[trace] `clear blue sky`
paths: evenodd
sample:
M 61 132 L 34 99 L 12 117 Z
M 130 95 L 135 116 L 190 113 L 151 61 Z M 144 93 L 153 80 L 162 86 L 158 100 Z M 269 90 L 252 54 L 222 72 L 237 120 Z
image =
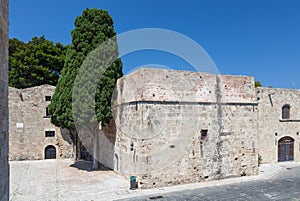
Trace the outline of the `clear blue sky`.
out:
M 300 88 L 300 1 L 296 0 L 195 0 L 177 0 L 173 1 L 165 0 L 153 0 L 149 1 L 143 0 L 56 0 L 10 0 L 10 38 L 14 37 L 26 42 L 34 36 L 44 35 L 47 39 L 65 44 L 71 43 L 70 31 L 74 28 L 73 24 L 76 17 L 80 15 L 85 8 L 101 8 L 109 11 L 114 20 L 115 27 L 117 34 L 134 29 L 145 28 L 161 28 L 173 30 L 189 37 L 201 45 L 208 53 L 214 61 L 220 73 L 238 75 L 252 75 L 265 86 L 292 88 Z M 154 51 L 145 51 L 131 54 L 122 58 L 124 65 L 124 74 L 139 66 L 154 63 L 172 67 L 176 69 L 189 69 L 188 65 L 180 59 L 172 55 Z

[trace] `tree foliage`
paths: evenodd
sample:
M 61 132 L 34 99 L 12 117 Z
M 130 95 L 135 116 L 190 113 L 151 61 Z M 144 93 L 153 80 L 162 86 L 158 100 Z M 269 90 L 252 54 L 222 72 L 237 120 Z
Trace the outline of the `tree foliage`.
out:
M 262 87 L 261 83 L 259 82 L 261 81 L 255 81 L 255 88 L 260 87 Z
M 77 100 L 81 104 L 76 109 L 76 122 L 87 123 L 84 130 L 89 129 L 92 138 L 97 137 L 98 130 L 91 126 L 92 119 L 87 120 L 87 113 L 92 112 L 97 115 L 91 118 L 105 125 L 112 117 L 110 102 L 111 98 L 117 79 L 122 76 L 122 63 L 118 56 L 117 46 L 115 41 L 113 51 L 109 53 L 109 57 L 113 58 L 113 63 L 106 69 L 105 62 L 101 59 L 105 59 L 104 55 L 98 57 L 96 62 L 91 62 L 94 58 L 88 56 L 104 42 L 116 35 L 113 25 L 113 21 L 107 11 L 95 9 L 85 9 L 81 16 L 77 17 L 75 21 L 75 28 L 72 32 L 72 43 L 67 53 L 64 66 L 54 94 L 49 107 L 49 111 L 51 115 L 51 122 L 58 126 L 69 129 L 75 133 L 80 132 L 76 127 L 73 116 L 74 108 L 72 97 L 74 90 L 74 83 L 79 70 L 81 74 L 84 74 L 80 87 L 76 87 L 76 91 Z M 93 81 L 98 79 L 93 79 L 89 76 L 102 75 L 100 80 L 93 89 Z M 94 151 L 98 150 L 94 146 Z
M 43 36 L 39 37 L 33 37 L 32 40 L 27 43 L 25 43 L 15 38 L 9 40 L 9 85 L 13 87 L 20 88 L 24 88 L 41 85 L 45 84 L 56 85 L 61 71 L 63 67 L 67 46 L 65 46 L 60 43 L 54 43 L 48 40 Z

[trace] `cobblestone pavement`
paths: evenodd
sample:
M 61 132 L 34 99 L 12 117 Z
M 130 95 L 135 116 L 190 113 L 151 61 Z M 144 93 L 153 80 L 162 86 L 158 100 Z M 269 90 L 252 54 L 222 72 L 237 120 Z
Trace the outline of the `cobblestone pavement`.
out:
M 293 201 L 300 200 L 300 167 L 299 166 L 295 167 L 289 167 L 284 169 L 276 176 L 270 179 L 266 180 L 262 180 L 250 181 L 236 184 L 232 184 L 215 187 L 207 187 L 198 189 L 188 190 L 170 193 L 162 194 L 154 194 L 145 196 L 135 197 L 122 200 L 124 201 L 143 201 L 154 200 L 165 201 L 174 200 L 182 201 L 186 200 L 190 201 L 195 200 L 200 200 L 202 201 L 211 200 L 215 201 L 220 200 L 228 200 L 259 201 L 280 200 L 284 201 L 289 200 Z

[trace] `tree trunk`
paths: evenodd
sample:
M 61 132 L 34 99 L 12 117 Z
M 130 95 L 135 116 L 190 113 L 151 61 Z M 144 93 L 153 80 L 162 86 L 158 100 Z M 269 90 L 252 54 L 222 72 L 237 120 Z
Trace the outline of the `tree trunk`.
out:
M 76 148 L 77 150 L 75 143 L 73 143 L 73 160 L 76 161 L 77 161 L 77 153 Z
M 78 135 L 77 138 L 77 142 L 76 147 L 77 151 L 76 149 L 77 155 L 77 160 L 78 160 L 82 159 L 81 154 L 81 145 L 82 145 L 80 140 L 79 139 Z
M 81 144 L 77 131 L 75 131 L 71 132 L 71 133 L 73 140 L 73 144 L 74 160 L 76 161 L 81 159 Z
M 72 145 L 73 149 L 73 157 L 74 161 L 77 161 L 77 140 L 76 131 L 72 132 L 73 131 L 68 131 L 70 132 L 71 140 L 72 138 L 72 143 L 73 147 Z
M 94 170 L 98 169 L 99 163 L 99 138 L 98 133 L 96 128 L 94 132 L 93 143 L 93 164 L 92 169 Z

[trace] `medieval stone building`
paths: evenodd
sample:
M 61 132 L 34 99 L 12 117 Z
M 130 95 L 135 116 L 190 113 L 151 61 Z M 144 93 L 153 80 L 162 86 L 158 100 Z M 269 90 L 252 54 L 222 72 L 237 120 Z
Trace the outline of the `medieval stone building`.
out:
M 218 75 L 196 72 L 162 70 L 156 69 L 140 69 L 118 80 L 115 104 L 115 119 L 117 127 L 114 160 L 114 170 L 120 174 L 137 176 L 141 188 L 149 188 L 216 179 L 257 174 L 258 168 L 258 158 L 262 158 L 262 163 L 275 163 L 285 161 L 300 161 L 300 105 L 298 101 L 300 97 L 300 90 L 261 88 L 255 89 L 253 77 L 241 76 Z
M 9 160 L 37 160 L 44 159 L 65 158 L 69 158 L 73 157 L 73 151 L 72 142 L 69 135 L 69 132 L 61 129 L 50 123 L 50 116 L 48 112 L 48 106 L 55 89 L 55 86 L 45 85 L 29 88 L 23 89 L 9 88 L 9 130 L 10 134 L 9 143 L 10 148 L 9 155 Z
M 140 69 L 118 80 L 115 104 L 115 118 L 117 129 L 115 148 L 115 161 L 114 170 L 125 175 L 137 175 L 140 188 L 149 188 L 233 177 L 258 174 L 258 106 L 253 77 L 239 76 L 218 75 L 196 72 L 150 69 Z
M 262 163 L 274 163 L 284 161 L 300 161 L 300 138 L 299 134 L 300 130 L 300 105 L 299 101 L 300 97 L 300 90 L 265 88 L 257 88 L 257 97 L 259 108 L 258 112 L 259 116 L 259 125 L 258 129 L 259 139 L 259 153 L 262 158 Z
M 8 98 L 7 100 L 8 94 L 8 0 L 0 0 L 0 201 L 9 201 L 9 174 L 8 153 Z

